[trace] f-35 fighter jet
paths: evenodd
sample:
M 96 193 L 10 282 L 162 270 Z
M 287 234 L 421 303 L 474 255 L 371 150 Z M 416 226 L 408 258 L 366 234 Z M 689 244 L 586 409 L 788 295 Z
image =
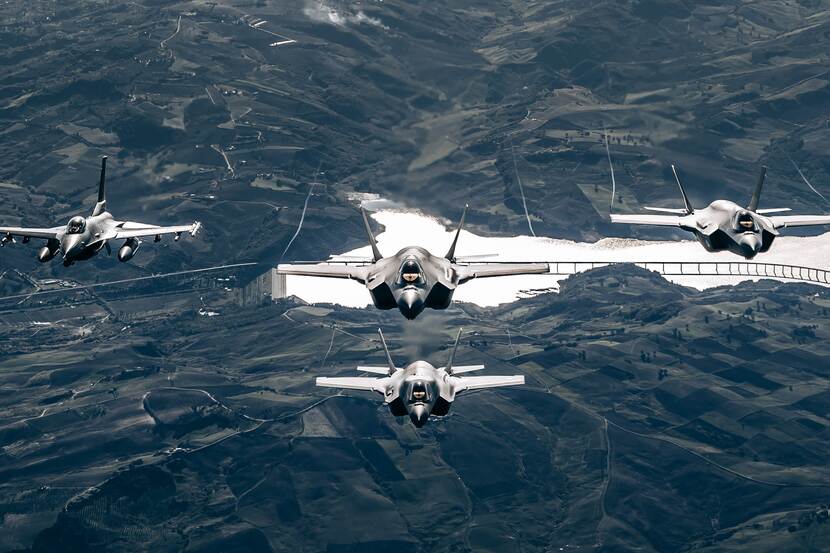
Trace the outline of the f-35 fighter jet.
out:
M 414 246 L 402 249 L 393 256 L 383 257 L 379 250 L 365 211 L 360 209 L 373 254 L 372 259 L 365 262 L 358 262 L 307 264 L 280 264 L 277 269 L 280 274 L 352 279 L 364 284 L 370 292 L 374 305 L 379 309 L 387 310 L 398 308 L 407 319 L 415 319 L 425 308 L 445 309 L 451 304 L 453 293 L 458 286 L 475 278 L 548 273 L 550 269 L 548 263 L 468 263 L 456 258 L 455 250 L 467 211 L 466 206 L 449 252 L 443 257 L 434 256 L 424 248 Z
M 111 254 L 109 240 L 126 240 L 117 253 L 119 261 L 126 262 L 134 256 L 141 243 L 140 237 L 154 236 L 154 242 L 160 241 L 163 234 L 175 234 L 176 242 L 183 232 L 189 232 L 193 237 L 200 228 L 200 223 L 196 222 L 189 225 L 169 226 L 164 227 L 133 222 L 116 221 L 106 208 L 105 187 L 106 166 L 107 156 L 102 158 L 97 202 L 90 217 L 76 216 L 72 217 L 65 226 L 45 228 L 0 227 L 0 234 L 4 235 L 0 242 L 0 246 L 15 241 L 13 236 L 20 236 L 24 244 L 35 238 L 47 239 L 46 245 L 39 250 L 38 260 L 45 263 L 61 253 L 64 266 L 72 265 L 76 261 L 86 260 L 94 256 L 104 247 Z
M 381 378 L 361 377 L 320 377 L 316 379 L 316 386 L 374 391 L 384 396 L 384 401 L 394 416 L 409 416 L 413 424 L 420 429 L 431 416 L 446 416 L 458 393 L 470 390 L 506 386 L 523 385 L 525 380 L 523 375 L 506 376 L 466 376 L 462 377 L 457 375 L 483 369 L 485 365 L 452 366 L 461 334 L 460 329 L 445 367 L 437 368 L 424 361 L 417 361 L 404 368 L 396 367 L 393 361 L 381 330 L 378 331 L 387 359 L 388 367 L 358 366 L 357 371 L 385 375 Z
M 680 209 L 646 207 L 647 210 L 673 214 L 669 215 L 621 215 L 611 214 L 612 223 L 655 225 L 679 227 L 693 233 L 706 250 L 713 252 L 726 250 L 749 259 L 753 258 L 758 252 L 766 252 L 771 246 L 780 229 L 789 227 L 830 224 L 830 216 L 818 215 L 769 216 L 772 214 L 790 211 L 790 208 L 758 209 L 759 201 L 766 174 L 766 167 L 762 168 L 755 190 L 748 206 L 744 208 L 728 200 L 716 200 L 707 207 L 699 210 L 694 209 L 684 189 L 674 165 L 671 167 L 683 198 L 685 207 Z

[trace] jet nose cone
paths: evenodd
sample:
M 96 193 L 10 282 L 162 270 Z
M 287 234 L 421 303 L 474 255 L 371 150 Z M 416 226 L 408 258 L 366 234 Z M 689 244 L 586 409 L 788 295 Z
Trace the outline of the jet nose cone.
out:
M 752 258 L 760 251 L 762 244 L 760 237 L 756 234 L 747 234 L 740 237 L 739 243 L 742 253 L 746 258 Z
M 426 423 L 429 417 L 429 412 L 425 405 L 415 405 L 410 412 L 410 418 L 414 425 L 419 428 L 423 427 Z
M 65 236 L 61 242 L 61 250 L 63 253 L 64 260 L 68 260 L 72 258 L 77 254 L 79 250 L 83 249 L 82 237 L 77 235 Z
M 415 319 L 419 313 L 420 314 L 424 307 L 423 300 L 419 291 L 415 289 L 405 289 L 402 293 L 398 301 L 398 307 L 402 314 L 408 319 Z

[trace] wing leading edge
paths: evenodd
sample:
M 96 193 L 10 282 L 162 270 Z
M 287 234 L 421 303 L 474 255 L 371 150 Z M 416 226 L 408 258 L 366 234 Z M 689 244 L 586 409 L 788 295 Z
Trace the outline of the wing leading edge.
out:
M 189 225 L 163 226 L 158 226 L 127 222 L 121 225 L 115 229 L 115 234 L 112 239 L 136 238 L 166 234 L 181 233 L 188 232 L 193 236 L 198 232 L 201 227 L 201 223 L 195 222 Z
M 459 279 L 459 283 L 463 283 L 474 278 L 484 278 L 517 275 L 545 274 L 550 272 L 550 267 L 548 263 L 481 263 L 479 264 L 454 264 L 453 267 Z
M 279 264 L 277 268 L 277 273 L 287 275 L 308 276 L 330 278 L 339 278 L 356 280 L 362 283 L 366 283 L 369 268 L 365 266 L 337 265 L 321 263 L 322 264 Z
M 385 391 L 387 378 L 355 377 L 318 377 L 316 380 L 316 386 L 349 389 L 357 390 L 372 391 L 385 394 Z
M 41 228 L 6 227 L 0 227 L 0 234 L 25 237 L 36 238 L 53 239 L 57 238 L 57 234 L 62 231 L 65 227 Z
M 689 226 L 687 216 L 657 215 L 625 215 L 611 214 L 610 219 L 614 223 L 648 225 L 664 226 L 683 227 Z
M 807 226 L 820 225 L 830 225 L 830 216 L 824 215 L 792 215 L 790 216 L 772 216 L 768 218 L 772 221 L 772 223 L 775 228 L 781 228 Z
M 455 388 L 456 392 L 470 390 L 491 388 L 507 386 L 525 385 L 525 377 L 522 375 L 514 375 L 512 376 L 481 376 L 457 377 L 455 380 L 456 387 Z

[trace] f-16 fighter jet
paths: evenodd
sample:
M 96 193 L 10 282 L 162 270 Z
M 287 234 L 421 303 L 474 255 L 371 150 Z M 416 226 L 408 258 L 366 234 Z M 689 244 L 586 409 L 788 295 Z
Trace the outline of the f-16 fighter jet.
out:
M 105 194 L 106 156 L 102 158 L 97 202 L 90 217 L 73 216 L 64 227 L 39 228 L 0 227 L 0 234 L 4 235 L 0 243 L 3 247 L 8 242 L 14 243 L 14 236 L 20 236 L 24 244 L 35 238 L 46 239 L 46 245 L 38 251 L 38 260 L 45 263 L 61 253 L 64 266 L 72 265 L 76 261 L 86 260 L 94 256 L 104 247 L 110 255 L 111 249 L 109 242 L 113 240 L 125 240 L 117 255 L 119 261 L 126 262 L 134 256 L 141 243 L 140 237 L 153 236 L 155 242 L 160 241 L 163 234 L 174 234 L 177 242 L 182 232 L 189 232 L 193 237 L 200 228 L 200 223 L 196 222 L 189 225 L 169 226 L 164 227 L 133 222 L 116 221 L 107 210 Z
M 393 361 L 381 330 L 378 331 L 387 359 L 388 367 L 358 366 L 357 371 L 385 375 L 381 378 L 361 377 L 320 377 L 316 379 L 316 386 L 342 388 L 377 392 L 384 396 L 384 401 L 394 416 L 409 416 L 414 425 L 419 428 L 423 426 L 431 416 L 446 416 L 458 393 L 470 390 L 505 386 L 524 385 L 524 375 L 504 376 L 456 376 L 462 374 L 483 369 L 484 365 L 452 366 L 461 334 L 460 329 L 445 367 L 437 368 L 424 361 L 417 361 L 404 368 L 396 367 Z
M 383 257 L 379 250 L 365 211 L 361 209 L 365 228 L 368 235 L 373 255 L 372 259 L 361 262 L 306 264 L 280 264 L 277 269 L 280 274 L 353 279 L 365 285 L 370 292 L 374 305 L 379 309 L 387 310 L 398 308 L 407 319 L 415 319 L 425 308 L 445 309 L 450 305 L 455 289 L 460 285 L 473 279 L 499 276 L 549 273 L 548 263 L 469 263 L 456 258 L 455 250 L 467 211 L 466 206 L 449 251 L 442 257 L 435 256 L 423 248 L 415 246 L 404 248 L 392 256 Z
M 716 200 L 707 207 L 699 210 L 694 209 L 684 189 L 674 165 L 672 169 L 686 207 L 678 209 L 646 207 L 647 210 L 673 214 L 671 215 L 611 215 L 612 222 L 617 223 L 655 225 L 679 227 L 693 233 L 706 250 L 713 252 L 726 250 L 749 259 L 753 258 L 758 252 L 766 252 L 771 246 L 780 229 L 790 227 L 830 224 L 830 216 L 818 215 L 769 216 L 772 214 L 790 211 L 790 208 L 759 209 L 759 201 L 766 174 L 766 167 L 762 168 L 755 190 L 748 206 L 744 208 L 728 200 Z

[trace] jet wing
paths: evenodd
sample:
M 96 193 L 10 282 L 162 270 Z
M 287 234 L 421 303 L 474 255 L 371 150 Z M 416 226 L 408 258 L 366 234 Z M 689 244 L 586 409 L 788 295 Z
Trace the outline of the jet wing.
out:
M 508 386 L 521 385 L 525 384 L 525 377 L 522 375 L 515 375 L 513 376 L 482 376 L 460 377 L 455 379 L 456 386 L 455 387 L 456 392 L 471 390 Z
M 0 234 L 25 237 L 36 238 L 55 239 L 58 233 L 64 230 L 64 227 L 45 228 L 33 228 L 11 227 L 0 227 Z
M 793 215 L 789 216 L 773 216 L 769 217 L 774 227 L 779 228 L 820 225 L 830 225 L 830 216 L 824 215 Z
M 458 277 L 459 283 L 463 283 L 474 278 L 484 278 L 515 275 L 540 274 L 545 274 L 550 272 L 550 267 L 548 263 L 482 263 L 478 264 L 454 264 L 453 267 Z
M 612 223 L 634 224 L 649 225 L 682 227 L 686 226 L 685 216 L 659 215 L 625 215 L 611 214 L 610 216 Z
M 338 265 L 322 263 L 320 264 L 279 264 L 276 271 L 280 274 L 305 276 L 352 279 L 364 283 L 367 281 L 369 266 L 355 266 L 346 264 Z
M 384 394 L 386 386 L 387 378 L 353 377 L 317 377 L 315 386 L 340 388 L 357 390 L 372 391 Z
M 197 221 L 189 225 L 167 226 L 159 226 L 130 222 L 126 222 L 118 225 L 114 230 L 115 234 L 107 238 L 115 239 L 135 238 L 165 234 L 189 232 L 193 237 L 202 226 Z

